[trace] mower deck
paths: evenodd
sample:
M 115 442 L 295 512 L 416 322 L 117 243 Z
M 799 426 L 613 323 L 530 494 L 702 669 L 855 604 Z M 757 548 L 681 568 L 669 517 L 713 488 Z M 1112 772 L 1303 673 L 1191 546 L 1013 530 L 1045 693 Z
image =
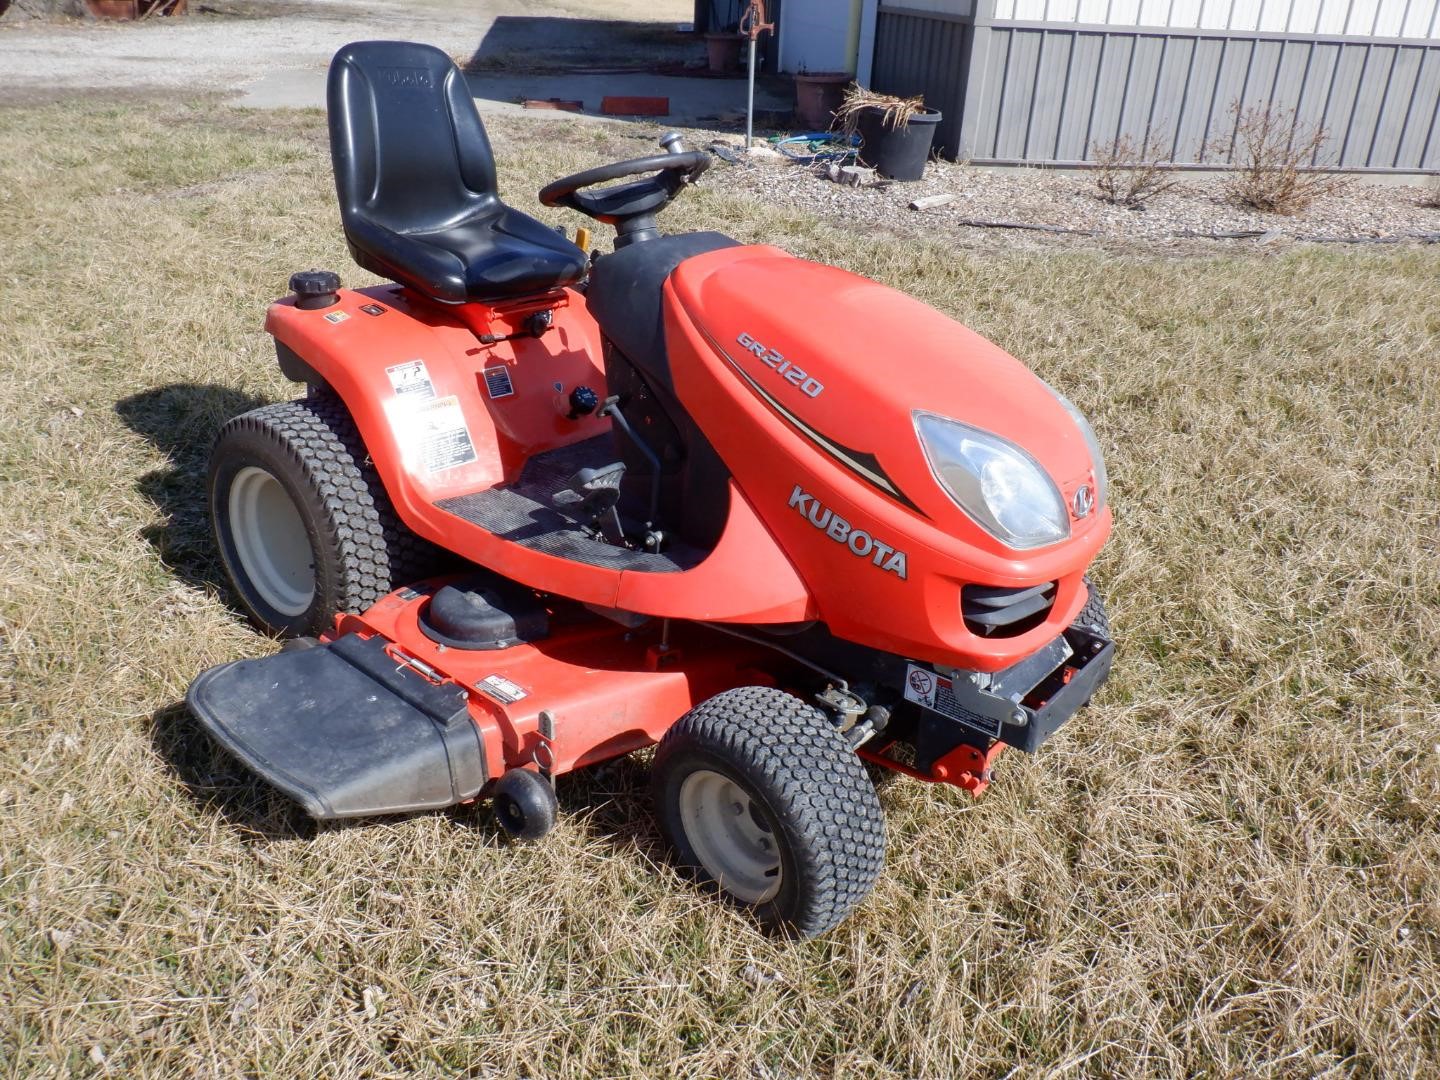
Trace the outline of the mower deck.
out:
M 763 650 L 702 628 L 649 623 L 633 630 L 569 605 L 547 616 L 549 627 L 536 640 L 446 644 L 425 631 L 428 606 L 447 583 L 438 581 L 392 593 L 361 616 L 345 616 L 333 641 L 260 659 L 232 662 L 201 673 L 186 696 L 191 709 L 221 745 L 316 818 L 331 819 L 429 810 L 469 801 L 510 768 L 528 768 L 555 775 L 619 756 L 656 742 L 676 719 L 700 701 L 738 683 L 766 681 Z M 457 589 L 477 587 L 477 579 L 459 579 Z

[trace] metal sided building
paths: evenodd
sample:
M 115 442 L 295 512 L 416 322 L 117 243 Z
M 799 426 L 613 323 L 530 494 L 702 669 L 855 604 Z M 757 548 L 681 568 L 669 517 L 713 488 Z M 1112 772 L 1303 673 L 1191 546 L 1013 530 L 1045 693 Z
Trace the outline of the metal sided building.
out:
M 1235 124 L 1234 106 L 1267 103 L 1295 110 L 1299 123 L 1327 128 L 1330 137 L 1317 163 L 1362 171 L 1440 171 L 1440 0 L 862 0 L 855 57 L 858 80 L 880 91 L 920 95 L 946 115 L 935 139 L 944 156 L 984 163 L 1082 164 L 1123 134 L 1137 143 L 1160 136 L 1159 155 L 1180 164 L 1225 164 Z M 849 3 L 839 0 L 835 18 L 850 21 Z

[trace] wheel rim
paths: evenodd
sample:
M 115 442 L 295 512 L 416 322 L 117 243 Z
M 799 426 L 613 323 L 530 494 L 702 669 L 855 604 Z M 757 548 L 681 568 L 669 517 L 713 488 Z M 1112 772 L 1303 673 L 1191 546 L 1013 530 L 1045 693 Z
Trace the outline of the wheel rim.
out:
M 231 536 L 238 559 L 246 579 L 265 603 L 284 616 L 299 616 L 309 608 L 314 598 L 316 581 L 310 542 L 299 511 L 283 486 L 270 472 L 255 466 L 247 466 L 237 473 L 229 489 L 228 512 Z
M 773 898 L 780 889 L 782 873 L 778 841 L 756 802 L 739 784 L 718 772 L 702 769 L 689 774 L 681 784 L 679 795 L 680 815 L 686 838 L 704 868 L 722 888 L 744 902 L 757 905 Z
M 526 827 L 525 815 L 517 801 L 508 796 L 500 795 L 494 801 L 494 807 L 496 815 L 503 827 L 512 833 L 518 833 Z

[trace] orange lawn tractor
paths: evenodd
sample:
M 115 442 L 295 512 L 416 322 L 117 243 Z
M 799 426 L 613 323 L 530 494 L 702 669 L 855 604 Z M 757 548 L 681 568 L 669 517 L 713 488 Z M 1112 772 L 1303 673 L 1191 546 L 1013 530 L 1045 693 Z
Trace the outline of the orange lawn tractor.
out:
M 266 319 L 285 375 L 308 386 L 305 397 L 238 415 L 218 435 L 208 479 L 215 536 L 238 601 L 261 629 L 292 639 L 278 654 L 206 670 L 187 695 L 192 710 L 224 748 L 319 819 L 402 813 L 491 799 L 500 827 L 517 838 L 540 838 L 556 820 L 555 778 L 657 743 L 651 772 L 655 815 L 681 866 L 770 927 L 810 936 L 831 929 L 865 898 L 884 863 L 884 821 L 867 764 L 980 793 L 1004 747 L 1033 752 L 1092 697 L 1114 654 L 1104 606 L 1085 574 L 1112 527 L 1101 450 L 1076 407 L 999 348 L 937 311 L 866 278 L 712 232 L 662 234 L 656 215 L 703 176 L 712 159 L 669 134 L 652 156 L 591 168 L 551 183 L 539 198 L 614 228 L 613 250 L 596 256 L 500 200 L 490 143 L 460 71 L 439 49 L 405 42 L 360 42 L 341 49 L 330 68 L 329 121 L 342 224 L 355 261 L 393 284 L 346 290 L 333 272 L 299 272 Z

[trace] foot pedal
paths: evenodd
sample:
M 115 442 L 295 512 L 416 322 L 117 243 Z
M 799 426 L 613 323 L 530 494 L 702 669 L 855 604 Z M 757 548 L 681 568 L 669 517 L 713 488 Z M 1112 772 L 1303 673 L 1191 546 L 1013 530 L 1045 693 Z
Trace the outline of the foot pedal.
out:
M 595 468 L 582 468 L 571 477 L 564 489 L 556 493 L 554 500 L 557 505 L 579 504 L 579 510 L 593 527 L 598 528 L 609 542 L 623 545 L 625 541 L 623 530 L 616 507 L 621 495 L 620 487 L 626 468 L 622 462 Z
M 620 498 L 620 485 L 627 467 L 622 462 L 595 468 L 582 468 L 569 479 L 565 488 L 557 494 L 557 502 L 560 495 L 570 495 L 584 503 L 587 510 L 594 508 L 598 514 L 610 509 Z

